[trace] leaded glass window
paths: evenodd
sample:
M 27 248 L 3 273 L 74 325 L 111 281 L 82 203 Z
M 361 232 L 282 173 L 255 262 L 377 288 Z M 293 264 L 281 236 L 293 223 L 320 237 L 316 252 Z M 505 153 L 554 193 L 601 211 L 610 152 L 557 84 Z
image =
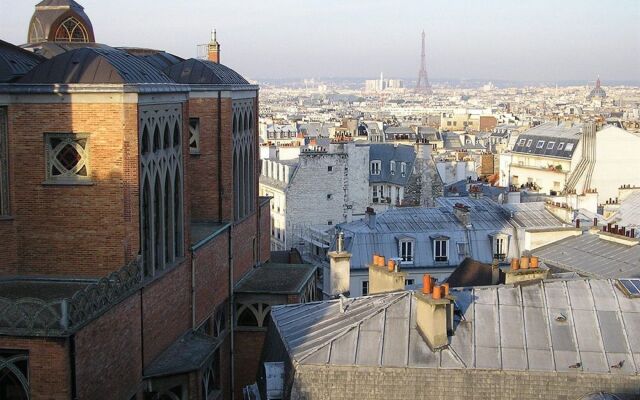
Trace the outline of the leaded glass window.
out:
M 46 170 L 46 180 L 50 183 L 72 183 L 85 181 L 89 181 L 90 172 L 89 157 L 89 135 L 85 134 L 73 134 L 49 133 L 45 136 Z
M 83 24 L 73 17 L 69 17 L 59 26 L 56 32 L 55 39 L 56 42 L 79 42 L 84 43 L 89 42 L 89 37 L 86 29 Z

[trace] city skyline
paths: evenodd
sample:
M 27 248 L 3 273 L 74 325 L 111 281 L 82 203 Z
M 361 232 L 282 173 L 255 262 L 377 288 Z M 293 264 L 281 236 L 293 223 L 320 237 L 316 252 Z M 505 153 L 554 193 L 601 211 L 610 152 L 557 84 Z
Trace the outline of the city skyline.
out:
M 391 4 L 381 1 L 319 2 L 313 1 L 300 5 L 291 0 L 280 0 L 266 4 L 251 0 L 226 4 L 214 4 L 200 0 L 190 1 L 191 7 L 175 7 L 166 0 L 129 2 L 117 0 L 107 3 L 89 0 L 82 2 L 87 14 L 93 19 L 97 42 L 116 46 L 124 44 L 163 49 L 186 58 L 196 56 L 197 45 L 208 41 L 211 28 L 217 28 L 222 48 L 222 62 L 253 79 L 332 77 L 375 77 L 383 70 L 388 77 L 416 79 L 420 64 L 420 34 L 424 28 L 427 35 L 427 65 L 430 80 L 473 79 L 550 82 L 571 80 L 592 82 L 598 74 L 605 82 L 638 80 L 640 67 L 640 33 L 633 24 L 640 15 L 640 3 L 632 0 L 605 4 L 595 1 L 539 2 L 524 4 L 494 0 L 481 5 L 466 0 L 451 5 L 439 0 L 427 2 L 403 1 Z M 12 2 L 11 11 L 0 15 L 0 38 L 19 45 L 26 41 L 25 27 L 33 11 L 33 2 Z M 168 37 L 158 30 L 158 26 L 182 34 Z M 112 9 L 128 10 L 114 21 Z M 138 29 L 135 40 L 131 41 L 130 26 Z M 149 23 L 140 22 L 141 14 Z

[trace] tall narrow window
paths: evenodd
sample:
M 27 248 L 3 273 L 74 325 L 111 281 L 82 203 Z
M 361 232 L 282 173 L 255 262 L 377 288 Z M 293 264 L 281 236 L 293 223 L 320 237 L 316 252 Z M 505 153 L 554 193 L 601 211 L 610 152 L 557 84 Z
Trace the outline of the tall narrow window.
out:
M 400 248 L 400 258 L 402 259 L 402 263 L 409 263 L 407 264 L 413 263 L 414 257 L 414 241 L 410 240 L 402 240 L 399 242 Z
M 9 199 L 8 161 L 8 145 L 7 122 L 7 111 L 6 107 L 0 107 L 0 216 L 10 214 Z
M 190 118 L 189 123 L 189 144 L 190 154 L 200 154 L 200 118 Z
M 253 110 L 253 100 L 247 100 L 234 102 L 233 109 L 233 121 L 232 125 L 233 143 L 233 181 L 234 203 L 234 218 L 238 220 L 245 217 L 255 210 L 256 198 L 255 162 L 256 156 L 256 147 L 254 135 Z M 272 174 L 279 180 L 283 180 L 282 171 L 280 168 Z
M 142 108 L 140 123 L 140 173 L 142 184 L 140 204 L 140 225 L 141 251 L 145 277 L 153 277 L 156 273 L 173 264 L 175 259 L 183 256 L 183 243 L 184 231 L 183 217 L 182 170 L 181 109 L 180 105 L 170 106 L 164 105 L 164 107 L 150 106 Z
M 448 261 L 448 240 L 434 240 L 434 261 L 439 262 L 444 262 Z

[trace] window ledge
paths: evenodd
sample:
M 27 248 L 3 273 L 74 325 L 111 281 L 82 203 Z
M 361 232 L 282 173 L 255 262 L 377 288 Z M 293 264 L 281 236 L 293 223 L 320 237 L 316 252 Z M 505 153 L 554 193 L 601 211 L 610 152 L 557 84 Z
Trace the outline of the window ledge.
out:
M 44 186 L 92 186 L 96 184 L 93 181 L 89 180 L 62 180 L 58 181 L 46 181 L 42 182 L 43 187 Z
M 12 221 L 16 218 L 14 216 L 10 215 L 0 215 L 0 221 Z
M 195 152 L 197 151 L 194 151 L 189 153 L 191 156 L 200 156 L 201 154 L 201 152 L 199 151 Z

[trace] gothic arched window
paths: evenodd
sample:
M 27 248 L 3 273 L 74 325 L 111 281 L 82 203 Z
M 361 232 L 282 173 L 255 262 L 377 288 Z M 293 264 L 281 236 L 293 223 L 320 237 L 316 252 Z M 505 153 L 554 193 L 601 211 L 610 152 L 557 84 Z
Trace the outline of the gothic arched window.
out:
M 61 23 L 56 32 L 54 41 L 59 42 L 78 42 L 85 43 L 89 42 L 89 36 L 85 27 L 82 23 L 73 17 L 69 17 Z
M 0 399 L 17 400 L 29 400 L 28 355 L 24 353 L 0 352 Z

